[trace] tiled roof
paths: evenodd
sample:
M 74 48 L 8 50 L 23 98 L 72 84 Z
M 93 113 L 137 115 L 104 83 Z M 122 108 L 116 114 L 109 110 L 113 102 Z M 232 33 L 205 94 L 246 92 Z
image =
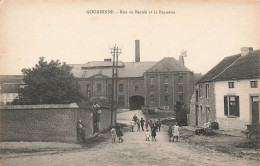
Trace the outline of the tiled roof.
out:
M 111 61 L 90 61 L 92 62 L 87 62 L 87 63 L 82 65 L 82 68 L 100 68 L 104 67 L 104 68 L 108 67 L 112 67 L 113 66 L 113 62 Z M 124 67 L 124 63 L 120 61 L 118 61 L 118 67 Z
M 125 62 L 124 65 L 124 67 L 120 68 L 118 68 L 118 77 L 142 77 L 145 71 L 150 68 L 157 63 L 155 62 Z M 82 65 L 79 64 L 75 65 L 69 65 L 73 67 L 72 72 L 76 78 L 88 78 L 98 74 L 100 74 L 111 78 L 112 76 L 112 68 L 102 68 L 104 67 L 98 68 L 92 68 L 84 69 L 83 70 Z
M 23 79 L 23 75 L 0 75 L 0 85 L 1 85 L 5 83 L 21 83 Z
M 260 50 L 255 50 L 257 51 L 250 51 L 247 55 L 243 56 L 240 54 L 235 55 L 231 56 L 225 58 L 213 68 L 202 77 L 199 81 L 199 82 L 216 81 L 223 80 L 242 79 L 255 78 L 259 78 L 260 76 Z
M 19 89 L 22 84 L 14 83 L 7 83 L 3 85 L 1 90 L 0 91 L 1 94 L 6 93 L 18 93 L 19 91 Z
M 171 57 L 166 57 L 164 58 L 149 69 L 148 68 L 147 72 L 166 72 L 183 71 L 191 71 L 184 66 L 178 61 L 175 58 Z

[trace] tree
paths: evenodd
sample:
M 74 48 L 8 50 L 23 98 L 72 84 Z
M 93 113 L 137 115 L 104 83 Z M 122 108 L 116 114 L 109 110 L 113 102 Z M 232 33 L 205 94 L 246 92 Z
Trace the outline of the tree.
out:
M 31 69 L 21 69 L 24 76 L 23 80 L 26 86 L 20 91 L 18 98 L 13 101 L 12 104 L 66 104 L 80 101 L 81 97 L 80 93 L 77 89 L 77 82 L 75 76 L 71 72 L 72 68 L 65 63 L 61 64 L 59 60 L 47 62 L 44 57 L 40 57 L 38 63 Z
M 187 124 L 187 115 L 188 111 L 185 107 L 185 106 L 183 102 L 178 102 L 180 101 L 176 102 L 175 106 L 176 114 L 176 121 L 178 124 L 178 125 L 182 126 L 186 126 Z

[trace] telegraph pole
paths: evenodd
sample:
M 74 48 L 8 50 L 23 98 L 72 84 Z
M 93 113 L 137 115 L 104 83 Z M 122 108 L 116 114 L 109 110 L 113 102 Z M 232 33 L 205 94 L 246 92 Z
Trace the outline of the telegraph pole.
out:
M 117 104 L 117 86 L 118 70 L 118 57 L 121 52 L 121 49 L 118 49 L 117 45 L 116 47 L 116 44 L 114 48 L 110 48 L 111 52 L 110 50 L 111 55 L 112 53 L 113 59 L 112 76 L 112 94 L 111 101 L 112 99 L 111 104 L 111 127 L 116 121 L 116 113 L 117 115 L 116 109 L 114 112 L 114 101 L 115 99 Z M 114 84 L 115 74 L 116 76 L 116 95 L 114 95 L 114 90 L 115 82 Z M 115 71 L 115 57 L 116 59 L 116 74 Z M 115 112 L 115 116 L 114 118 L 114 114 Z

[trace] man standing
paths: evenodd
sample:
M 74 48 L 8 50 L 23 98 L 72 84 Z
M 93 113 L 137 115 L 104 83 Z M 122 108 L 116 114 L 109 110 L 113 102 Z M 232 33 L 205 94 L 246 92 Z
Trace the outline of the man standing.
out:
M 142 117 L 140 121 L 141 125 L 142 131 L 144 131 L 144 127 L 143 129 L 144 125 L 144 121 Z
M 136 115 L 137 114 L 134 114 L 133 119 L 134 122 L 136 123 L 138 119 Z
M 77 124 L 77 142 L 80 143 L 84 143 L 85 141 L 85 129 L 81 120 L 79 120 Z

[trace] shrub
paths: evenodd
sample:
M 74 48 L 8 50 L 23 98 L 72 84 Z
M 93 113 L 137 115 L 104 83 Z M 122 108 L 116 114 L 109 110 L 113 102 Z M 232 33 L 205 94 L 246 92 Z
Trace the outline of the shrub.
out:
M 214 129 L 219 129 L 219 124 L 216 122 L 211 122 L 211 128 Z

